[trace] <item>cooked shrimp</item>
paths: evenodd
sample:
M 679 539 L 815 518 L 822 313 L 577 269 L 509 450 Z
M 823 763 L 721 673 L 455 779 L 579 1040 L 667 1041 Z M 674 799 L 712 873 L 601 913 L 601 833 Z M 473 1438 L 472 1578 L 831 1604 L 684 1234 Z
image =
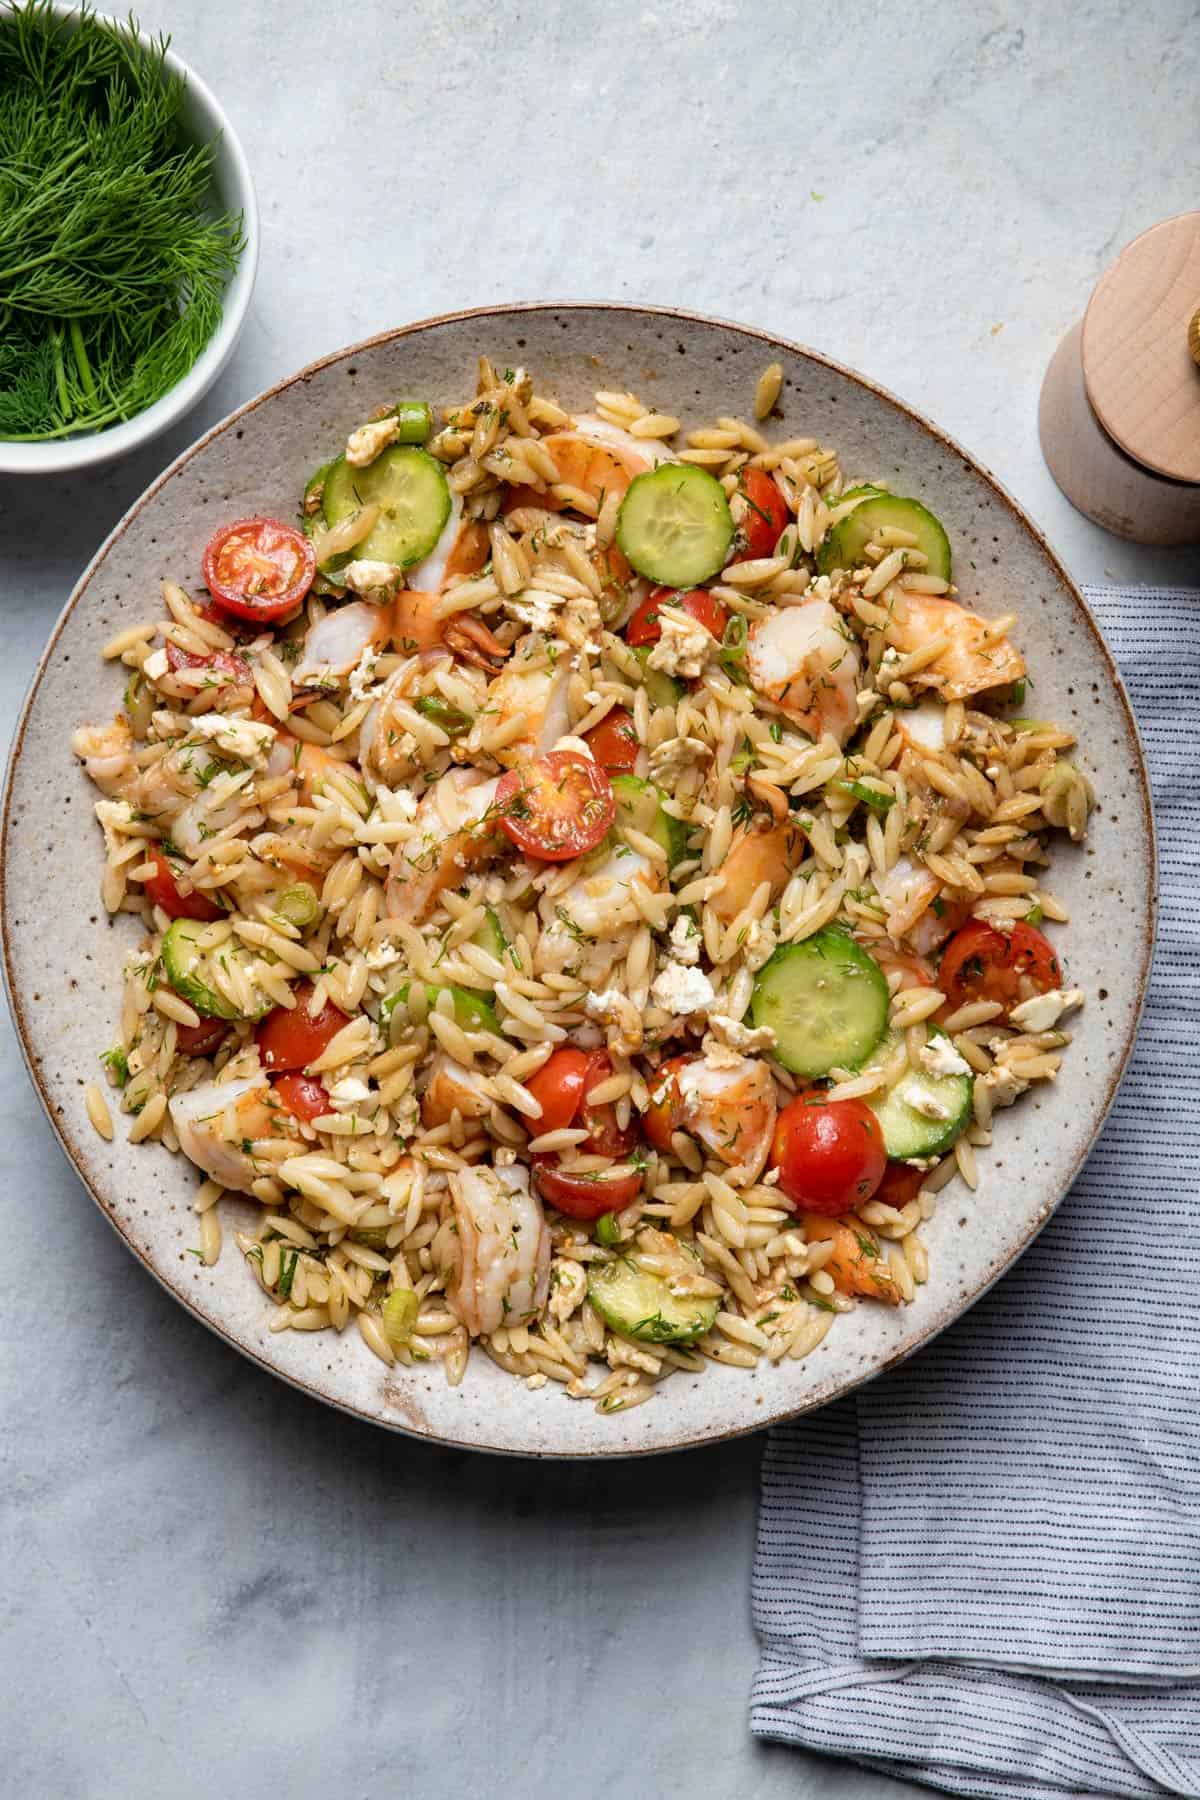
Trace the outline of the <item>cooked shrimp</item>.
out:
M 714 1061 L 706 1056 L 695 1059 L 678 1072 L 677 1085 L 682 1113 L 682 1126 L 725 1163 L 738 1168 L 748 1182 L 757 1179 L 766 1161 L 776 1118 L 775 1086 L 768 1065 L 759 1058 L 742 1056 L 729 1052 Z
M 279 731 L 267 759 L 267 771 L 269 775 L 291 774 L 301 799 L 305 805 L 312 805 L 314 793 L 321 791 L 325 777 L 336 771 L 345 771 L 349 765 L 331 755 L 320 746 L 295 738 L 285 731 Z
M 478 1072 L 459 1063 L 442 1051 L 434 1056 L 421 1105 L 421 1114 L 424 1125 L 430 1129 L 448 1122 L 456 1110 L 464 1120 L 486 1117 L 491 1107 L 491 1101 L 483 1086 L 483 1079 Z
M 786 821 L 775 824 L 760 820 L 735 831 L 727 854 L 719 867 L 725 883 L 710 903 L 723 924 L 729 924 L 746 905 L 764 880 L 771 883 L 771 902 L 778 898 L 791 874 L 803 858 L 806 841 L 799 827 Z
M 545 1306 L 549 1282 L 551 1242 L 539 1199 L 530 1191 L 528 1168 L 515 1164 L 507 1167 L 471 1166 L 449 1173 L 449 1184 L 457 1233 L 451 1240 L 458 1259 L 446 1296 L 450 1306 L 472 1337 L 488 1335 L 503 1326 L 531 1325 Z
M 73 732 L 71 742 L 74 753 L 83 761 L 86 774 L 105 794 L 112 795 L 119 793 L 122 784 L 133 772 L 133 735 L 128 722 L 121 716 L 108 725 L 96 727 L 80 727 Z
M 414 837 L 396 848 L 384 891 L 388 916 L 419 923 L 429 916 L 444 889 L 460 884 L 468 872 L 488 862 L 508 843 L 482 822 L 494 798 L 499 779 L 483 777 L 473 768 L 456 768 L 441 777 L 420 802 L 414 819 Z
M 906 593 L 904 601 L 905 621 L 894 623 L 892 637 L 901 653 L 911 653 L 939 636 L 948 636 L 950 644 L 930 665 L 910 679 L 916 687 L 938 682 L 940 695 L 947 700 L 965 700 L 976 693 L 1020 680 L 1025 674 L 1025 662 L 1006 636 L 987 643 L 988 621 L 954 601 L 940 596 Z
M 585 414 L 577 420 L 575 430 L 552 433 L 541 440 L 554 461 L 560 483 L 579 489 L 599 507 L 608 494 L 625 495 L 632 479 L 672 453 L 658 440 L 639 440 L 600 419 Z M 523 486 L 509 489 L 506 505 L 507 511 L 529 505 L 557 512 L 569 504 L 549 492 Z
M 887 939 L 863 938 L 859 940 L 887 975 L 898 974 L 900 978 L 898 992 L 916 986 L 936 986 L 936 977 L 933 968 L 924 956 L 908 950 L 899 949 Z
M 802 1220 L 808 1242 L 834 1242 L 833 1254 L 823 1266 L 840 1293 L 877 1299 L 891 1305 L 900 1305 L 901 1295 L 876 1235 L 857 1219 L 848 1222 L 816 1214 L 805 1214 Z
M 841 746 L 857 721 L 857 695 L 862 665 L 857 645 L 835 608 L 825 600 L 810 600 L 799 606 L 771 612 L 751 626 L 747 649 L 747 668 L 753 688 L 778 704 L 783 712 L 816 740 L 828 732 Z
M 358 665 L 365 649 L 384 649 L 392 633 L 392 608 L 356 600 L 333 609 L 306 632 L 300 660 L 292 677 L 295 691 L 314 685 L 338 685 Z
M 945 707 L 937 701 L 925 700 L 913 708 L 896 712 L 893 717 L 894 728 L 909 748 L 919 753 L 942 751 L 946 747 L 945 730 Z
M 663 867 L 626 845 L 616 845 L 609 852 L 597 851 L 595 861 L 584 860 L 581 874 L 554 901 L 544 900 L 541 905 L 546 928 L 542 941 L 545 947 L 547 936 L 555 943 L 559 932 L 571 944 L 579 937 L 610 940 L 621 926 L 635 921 L 640 917 L 633 894 L 635 883 L 655 892 L 663 883 Z
M 203 1171 L 228 1189 L 250 1193 L 254 1180 L 271 1173 L 272 1165 L 256 1161 L 244 1146 L 256 1139 L 287 1137 L 290 1118 L 273 1100 L 270 1084 L 260 1075 L 239 1081 L 205 1084 L 176 1095 L 167 1104 L 183 1153 Z M 296 1139 L 296 1153 L 301 1153 L 304 1145 Z
M 522 733 L 494 753 L 499 761 L 510 767 L 550 750 L 571 728 L 568 694 L 570 670 L 565 661 L 551 668 L 526 669 L 518 652 L 489 688 L 488 705 L 493 713 L 493 724 L 497 727 L 515 719 L 524 720 L 525 728 Z

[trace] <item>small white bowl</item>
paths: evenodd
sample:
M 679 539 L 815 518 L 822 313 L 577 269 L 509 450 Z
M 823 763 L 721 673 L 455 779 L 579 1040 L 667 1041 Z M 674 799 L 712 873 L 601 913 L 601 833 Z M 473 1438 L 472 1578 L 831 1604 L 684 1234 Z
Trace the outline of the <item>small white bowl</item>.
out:
M 220 211 L 241 211 L 245 246 L 225 290 L 222 318 L 204 350 L 185 376 L 159 400 L 126 422 L 93 433 L 41 443 L 19 443 L 0 439 L 0 474 L 56 474 L 107 463 L 147 443 L 177 421 L 196 404 L 225 368 L 246 318 L 256 275 L 259 252 L 259 213 L 249 165 L 233 127 L 211 90 L 177 54 L 167 51 L 166 67 L 187 82 L 180 122 L 185 133 L 199 141 L 216 141 L 211 181 Z M 74 5 L 54 4 L 54 12 L 62 18 L 78 12 Z M 116 26 L 124 22 L 99 13 L 103 21 Z M 153 39 L 142 31 L 138 36 L 148 48 Z

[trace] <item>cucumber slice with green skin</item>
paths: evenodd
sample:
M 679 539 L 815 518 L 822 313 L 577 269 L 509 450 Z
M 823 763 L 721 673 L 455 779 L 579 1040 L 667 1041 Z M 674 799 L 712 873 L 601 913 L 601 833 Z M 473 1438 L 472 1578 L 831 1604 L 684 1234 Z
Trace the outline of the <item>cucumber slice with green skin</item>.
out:
M 595 1309 L 613 1330 L 637 1341 L 660 1344 L 687 1344 L 704 1335 L 714 1325 L 720 1305 L 719 1298 L 698 1299 L 674 1294 L 665 1278 L 644 1269 L 634 1252 L 609 1262 L 592 1264 L 588 1276 L 588 1296 Z
M 243 948 L 225 941 L 215 950 L 204 950 L 197 941 L 208 927 L 203 922 L 179 918 L 171 924 L 163 939 L 161 953 L 168 983 L 196 1012 L 206 1017 L 234 1020 L 244 1017 L 255 1019 L 261 1017 L 275 1006 L 275 1000 L 261 994 L 261 1005 L 245 1015 L 215 987 L 211 972 L 212 965 L 222 961 L 239 960 L 249 964 L 251 955 Z
M 889 1005 L 888 983 L 878 963 L 854 940 L 838 929 L 827 927 L 802 942 L 778 948 L 755 978 L 751 1009 L 754 1026 L 769 1026 L 776 1034 L 775 1058 L 789 1071 L 811 1079 L 824 1076 L 834 1067 L 857 1069 L 866 1061 L 885 1035 Z
M 972 1114 L 973 1076 L 963 1075 L 936 1076 L 909 1068 L 892 1087 L 866 1101 L 880 1123 L 888 1157 L 900 1160 L 923 1159 L 943 1153 L 969 1124 Z M 928 1034 L 927 1042 L 947 1035 L 933 1028 Z
M 617 827 L 629 825 L 659 843 L 667 854 L 669 869 L 684 858 L 687 848 L 687 826 L 664 811 L 660 790 L 647 780 L 630 774 L 621 774 L 610 777 L 618 808 Z
M 486 907 L 484 919 L 471 939 L 473 943 L 502 962 L 509 943 L 498 914 L 494 908 Z
M 615 540 L 634 570 L 658 584 L 684 590 L 704 582 L 724 567 L 734 535 L 734 524 L 726 496 L 719 483 L 704 470 L 693 464 L 666 463 L 633 478 L 619 510 Z
M 334 526 L 368 503 L 378 504 L 381 514 L 367 536 L 354 549 L 358 559 L 385 561 L 403 568 L 419 563 L 436 545 L 452 509 L 450 494 L 443 466 L 421 449 L 407 445 L 390 446 L 363 469 L 350 466 L 343 455 L 334 462 L 325 477 L 322 504 L 326 525 Z
M 886 494 L 889 490 L 868 483 L 857 485 L 844 491 L 838 498 L 836 502 L 830 502 L 831 506 L 839 507 L 851 501 L 859 502 L 869 497 Z
M 499 1020 L 489 999 L 483 993 L 452 985 L 446 990 L 439 986 L 427 985 L 425 989 L 428 1006 L 432 1007 L 442 991 L 449 991 L 452 997 L 455 1024 L 465 1031 L 486 1031 L 502 1036 Z M 405 982 L 382 1001 L 380 1009 L 379 1022 L 385 1034 L 389 1031 L 392 1015 L 397 1005 L 407 1003 L 411 985 Z
M 639 646 L 634 648 L 633 653 L 642 665 L 643 683 L 652 706 L 673 708 L 687 691 L 684 683 L 660 670 L 649 668 L 648 662 L 651 646 Z
M 925 554 L 927 562 L 922 572 L 950 581 L 951 575 L 951 550 L 946 532 L 935 516 L 917 500 L 880 492 L 869 496 L 827 534 L 819 549 L 817 559 L 818 573 L 827 574 L 839 569 L 853 569 L 863 565 L 863 550 L 879 530 L 888 527 L 900 528 L 913 534 L 917 541 L 915 547 Z

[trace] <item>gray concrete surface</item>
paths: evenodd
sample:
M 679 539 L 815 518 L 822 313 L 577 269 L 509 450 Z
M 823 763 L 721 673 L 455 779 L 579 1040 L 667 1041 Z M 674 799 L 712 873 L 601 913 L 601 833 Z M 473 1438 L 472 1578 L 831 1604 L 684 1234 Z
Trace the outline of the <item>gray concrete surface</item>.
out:
M 1120 545 L 1075 515 L 1053 487 L 1036 448 L 1036 397 L 1043 367 L 1105 264 L 1136 231 L 1194 203 L 1194 101 L 1200 82 L 1200 8 L 1186 0 L 811 6 L 732 0 L 552 4 L 281 0 L 143 0 L 142 21 L 165 30 L 220 94 L 245 138 L 265 214 L 262 271 L 249 325 L 227 376 L 176 437 L 101 475 L 61 482 L 0 481 L 1 713 L 7 731 L 53 618 L 99 539 L 173 451 L 242 399 L 320 353 L 375 330 L 456 306 L 530 297 L 610 297 L 683 304 L 781 331 L 869 372 L 957 434 L 1029 506 L 1080 579 L 1195 580 L 1196 557 Z M 123 1251 L 64 1164 L 39 1113 L 6 1023 L 0 1030 L 0 1180 L 7 1240 L 0 1271 L 0 1792 L 32 1800 L 186 1800 L 285 1793 L 297 1800 L 506 1793 L 637 1800 L 820 1794 L 879 1800 L 917 1790 L 850 1767 L 751 1744 L 745 1707 L 756 1652 L 747 1613 L 759 1441 L 596 1471 L 484 1461 L 391 1438 L 324 1411 L 257 1372 L 179 1312 Z

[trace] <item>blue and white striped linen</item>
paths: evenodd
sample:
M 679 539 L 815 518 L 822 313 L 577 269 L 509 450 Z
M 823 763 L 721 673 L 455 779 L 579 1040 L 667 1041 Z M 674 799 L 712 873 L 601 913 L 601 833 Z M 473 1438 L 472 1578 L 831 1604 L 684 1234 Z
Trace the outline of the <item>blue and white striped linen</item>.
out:
M 1088 592 L 1130 689 L 1151 771 L 1160 846 L 1161 922 L 1146 1013 L 1132 1061 L 1102 1137 L 1065 1203 L 1014 1272 L 911 1364 L 816 1415 L 772 1432 L 765 1455 L 752 1610 L 764 1652 L 752 1696 L 753 1733 L 859 1761 L 957 1794 L 1051 1800 L 1070 1795 L 1200 1796 L 1200 593 L 1099 588 Z

